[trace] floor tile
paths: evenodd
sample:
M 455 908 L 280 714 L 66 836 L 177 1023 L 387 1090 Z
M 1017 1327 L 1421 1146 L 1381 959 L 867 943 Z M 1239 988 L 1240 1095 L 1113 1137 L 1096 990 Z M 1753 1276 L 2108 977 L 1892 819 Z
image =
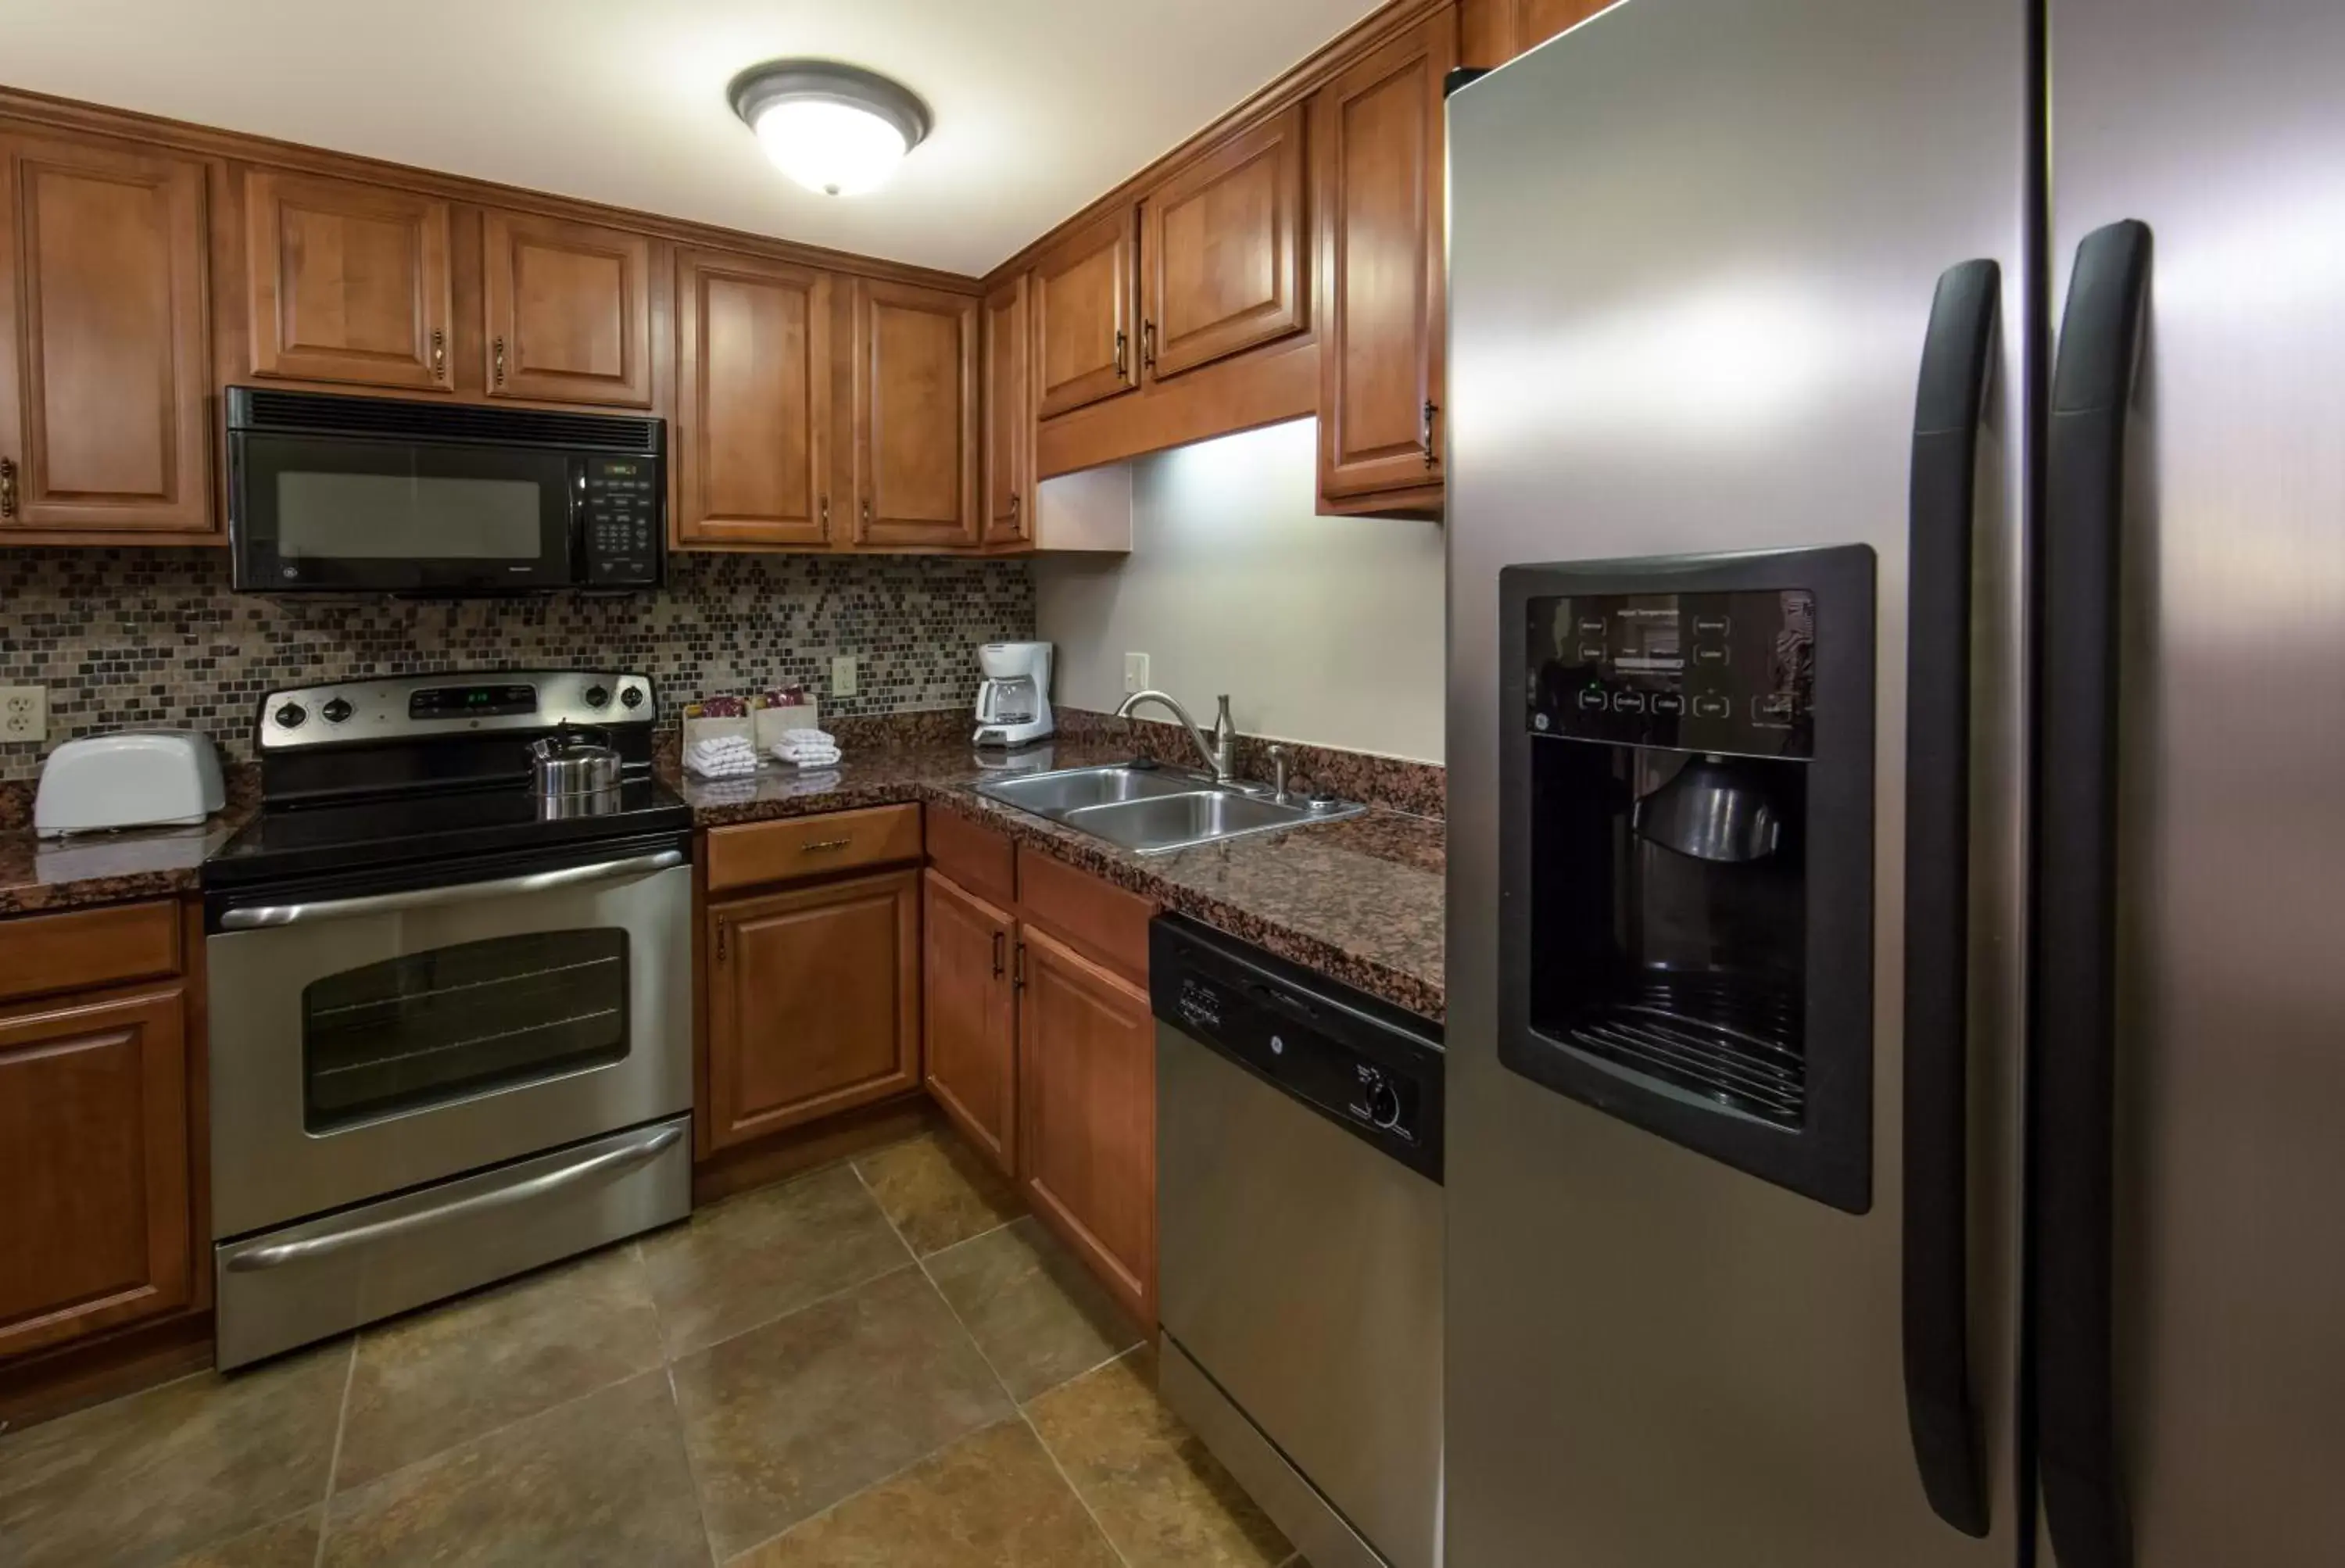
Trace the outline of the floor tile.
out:
M 330 1501 L 322 1563 L 338 1568 L 426 1563 L 440 1568 L 485 1564 L 704 1568 L 709 1558 L 665 1372 L 650 1371 L 406 1468 Z
M 1030 1217 L 929 1257 L 925 1267 L 1015 1399 L 1024 1401 L 1142 1343 L 1142 1335 L 1085 1267 L 1036 1219 Z
M 1025 1212 L 1011 1186 L 964 1140 L 948 1132 L 926 1135 L 858 1158 L 854 1165 L 887 1215 L 916 1253 L 925 1256 L 996 1228 Z
M 316 1559 L 323 1510 L 320 1505 L 219 1543 L 174 1559 L 170 1568 L 311 1568 Z
M 0 1542 L 6 1542 L 8 1567 L 158 1563 L 278 1521 L 322 1499 L 351 1351 L 348 1339 L 233 1374 L 203 1373 L 66 1416 L 0 1441 Z
M 664 1364 L 660 1329 L 645 1271 L 632 1247 L 623 1245 L 362 1332 L 359 1341 L 334 1486 L 341 1492 L 506 1424 Z
M 852 1168 L 841 1166 L 785 1184 L 745 1193 L 696 1212 L 688 1222 L 642 1238 L 640 1245 L 670 1356 L 695 1351 L 905 1264 L 906 1249 Z
M 1120 1562 L 1024 1421 L 1012 1419 L 962 1440 L 892 1480 L 866 1491 L 735 1561 L 731 1568 L 890 1568 L 915 1563 L 923 1568 L 1119 1568 Z
M 756 1544 L 977 1429 L 1014 1413 L 991 1372 L 921 1271 L 910 1267 L 678 1361 L 671 1369 L 711 1539 L 722 1557 Z
M 1274 1568 L 1292 1555 L 1292 1546 L 1201 1443 L 1156 1398 L 1154 1352 L 1144 1349 L 1043 1396 L 1026 1409 L 1040 1436 L 1132 1568 Z

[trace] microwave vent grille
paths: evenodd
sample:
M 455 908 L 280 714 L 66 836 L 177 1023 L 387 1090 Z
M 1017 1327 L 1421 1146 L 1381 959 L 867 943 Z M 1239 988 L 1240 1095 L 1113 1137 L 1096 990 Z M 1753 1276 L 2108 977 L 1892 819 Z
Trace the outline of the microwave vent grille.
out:
M 555 448 L 655 455 L 662 450 L 663 422 L 654 418 L 596 415 L 528 409 L 507 409 L 240 387 L 229 389 L 228 423 L 231 429 L 259 433 L 303 433 Z

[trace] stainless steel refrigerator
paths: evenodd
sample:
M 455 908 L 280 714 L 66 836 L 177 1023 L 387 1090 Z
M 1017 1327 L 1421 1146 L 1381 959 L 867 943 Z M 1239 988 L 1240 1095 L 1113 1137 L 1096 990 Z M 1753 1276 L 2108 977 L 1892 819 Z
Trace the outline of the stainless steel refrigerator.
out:
M 1627 0 L 1449 98 L 1449 908 L 1447 1542 L 1454 1568 L 2311 1567 L 2345 1562 L 2345 7 L 2333 0 Z

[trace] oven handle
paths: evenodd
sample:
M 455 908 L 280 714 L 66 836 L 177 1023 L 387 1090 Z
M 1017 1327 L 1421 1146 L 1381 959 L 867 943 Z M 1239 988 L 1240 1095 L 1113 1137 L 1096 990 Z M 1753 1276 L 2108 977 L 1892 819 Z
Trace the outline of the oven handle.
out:
M 504 878 L 317 902 L 237 907 L 223 911 L 218 921 L 222 931 L 257 930 L 300 923 L 432 908 L 482 900 L 549 891 L 615 878 L 661 871 L 684 864 L 686 858 L 682 850 L 669 850 L 613 860 Z
M 443 1205 L 324 1235 L 259 1247 L 232 1255 L 224 1265 L 231 1272 L 251 1272 L 309 1261 L 540 1197 L 595 1176 L 605 1176 L 645 1163 L 674 1145 L 683 1135 L 682 1125 L 672 1123 L 647 1130 L 624 1145 L 608 1149 L 510 1186 L 478 1193 Z

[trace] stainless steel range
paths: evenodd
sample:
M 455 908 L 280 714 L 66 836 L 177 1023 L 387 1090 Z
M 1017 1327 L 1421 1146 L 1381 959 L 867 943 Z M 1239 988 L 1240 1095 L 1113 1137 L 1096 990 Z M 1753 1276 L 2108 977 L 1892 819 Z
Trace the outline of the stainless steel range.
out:
M 264 808 L 206 867 L 212 1173 L 218 1363 L 228 1368 L 679 1218 L 689 1211 L 691 1052 L 690 810 L 650 776 L 656 697 L 642 675 L 541 670 L 357 682 L 271 693 L 257 718 Z M 532 745 L 581 727 L 617 752 L 618 778 L 579 793 L 541 793 Z

